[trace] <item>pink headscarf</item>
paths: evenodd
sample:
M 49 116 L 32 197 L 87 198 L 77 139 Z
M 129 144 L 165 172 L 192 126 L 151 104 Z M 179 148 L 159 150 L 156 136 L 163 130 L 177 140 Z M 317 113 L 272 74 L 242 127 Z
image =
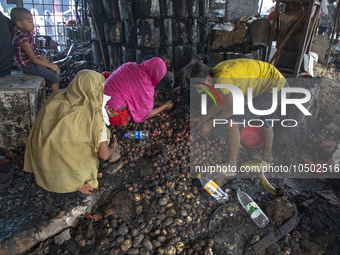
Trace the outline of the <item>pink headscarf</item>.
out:
M 130 113 L 129 118 L 133 118 L 134 122 L 141 122 L 147 118 L 154 107 L 153 100 L 155 86 L 157 85 L 164 76 L 167 70 L 164 62 L 159 56 L 145 61 L 140 65 L 134 62 L 125 63 L 114 72 L 110 76 L 105 82 L 104 93 L 112 98 L 106 103 L 109 105 L 116 111 L 123 107 L 127 107 Z

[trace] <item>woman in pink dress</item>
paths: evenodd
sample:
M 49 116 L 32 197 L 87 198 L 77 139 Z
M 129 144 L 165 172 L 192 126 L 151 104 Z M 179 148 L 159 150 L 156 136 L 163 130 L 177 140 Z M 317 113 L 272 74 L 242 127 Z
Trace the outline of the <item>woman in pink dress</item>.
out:
M 154 57 L 139 64 L 132 62 L 125 63 L 109 76 L 105 82 L 104 94 L 111 97 L 107 102 L 106 107 L 109 116 L 109 120 L 111 125 L 119 126 L 124 125 L 132 118 L 134 122 L 138 123 L 154 116 L 164 110 L 171 109 L 173 105 L 170 100 L 163 105 L 153 109 L 154 105 L 154 94 L 155 86 L 159 83 L 166 73 L 167 70 L 164 61 L 158 57 Z

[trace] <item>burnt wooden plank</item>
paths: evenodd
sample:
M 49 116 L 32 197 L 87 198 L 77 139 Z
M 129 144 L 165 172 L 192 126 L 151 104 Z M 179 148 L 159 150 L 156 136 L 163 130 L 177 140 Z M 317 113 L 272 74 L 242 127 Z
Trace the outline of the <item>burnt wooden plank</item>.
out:
M 286 235 L 296 227 L 300 221 L 299 218 L 294 218 L 296 219 L 292 219 L 287 222 L 277 230 L 273 233 L 271 233 L 255 244 L 251 247 L 254 252 L 254 254 L 257 254 L 265 249 L 271 245 L 276 242 L 285 235 Z

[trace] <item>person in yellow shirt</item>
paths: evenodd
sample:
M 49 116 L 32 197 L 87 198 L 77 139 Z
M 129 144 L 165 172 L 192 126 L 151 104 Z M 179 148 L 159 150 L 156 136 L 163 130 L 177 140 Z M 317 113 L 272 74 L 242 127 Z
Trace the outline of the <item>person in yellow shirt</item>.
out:
M 237 87 L 242 91 L 244 96 L 248 98 L 248 88 L 252 88 L 253 107 L 257 110 L 267 110 L 271 108 L 272 104 L 272 89 L 277 88 L 278 107 L 281 103 L 281 87 L 288 87 L 286 80 L 282 74 L 273 66 L 266 62 L 249 59 L 234 59 L 221 62 L 213 68 L 211 68 L 201 62 L 192 63 L 185 69 L 189 71 L 190 78 L 205 78 L 204 83 L 192 84 L 201 94 L 202 89 L 208 89 L 208 85 L 214 87 L 215 84 L 224 84 L 233 85 Z M 233 102 L 234 97 L 228 88 L 217 89 L 223 103 L 222 106 L 218 104 L 213 106 L 208 110 L 206 115 L 193 119 L 192 127 L 196 128 L 202 124 L 202 135 L 209 135 L 213 125 L 212 115 L 216 119 L 228 119 L 227 131 L 229 154 L 229 161 L 225 164 L 236 170 L 240 137 L 239 126 L 247 125 L 248 121 L 260 117 L 250 111 L 246 104 L 243 115 L 234 115 Z M 263 121 L 262 130 L 264 141 L 263 151 L 261 154 L 262 159 L 269 163 L 273 161 L 272 152 L 273 137 L 274 137 L 272 125 L 273 121 L 266 121 L 266 119 L 275 119 L 277 107 L 274 112 L 267 116 L 260 116 Z

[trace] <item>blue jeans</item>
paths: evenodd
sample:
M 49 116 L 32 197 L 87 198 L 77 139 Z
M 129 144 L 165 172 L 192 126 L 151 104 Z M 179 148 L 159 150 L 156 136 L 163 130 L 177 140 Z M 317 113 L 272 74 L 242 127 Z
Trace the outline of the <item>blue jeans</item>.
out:
M 35 64 L 33 63 L 29 63 L 25 68 L 23 71 L 25 74 L 32 75 L 36 75 L 44 78 L 51 83 L 49 84 L 52 85 L 59 82 L 59 79 L 56 72 L 55 71 L 44 66 Z
M 253 99 L 253 105 L 255 109 L 260 110 L 267 110 L 271 108 L 272 104 L 272 93 L 265 92 L 265 93 L 258 97 Z M 239 123 L 242 122 L 248 123 L 248 121 L 254 119 L 258 119 L 259 116 L 254 114 L 249 110 L 248 106 L 246 106 L 244 115 L 234 115 L 230 118 Z M 269 115 L 259 117 L 262 119 L 264 123 L 263 127 L 268 128 L 272 126 L 271 121 L 270 122 L 265 120 L 266 119 L 274 119 L 276 115 L 277 109 L 281 104 L 281 89 L 277 94 L 278 102 L 277 107 L 274 112 Z M 289 85 L 287 81 L 284 87 L 289 87 Z M 289 97 L 289 93 L 286 93 L 287 97 Z

